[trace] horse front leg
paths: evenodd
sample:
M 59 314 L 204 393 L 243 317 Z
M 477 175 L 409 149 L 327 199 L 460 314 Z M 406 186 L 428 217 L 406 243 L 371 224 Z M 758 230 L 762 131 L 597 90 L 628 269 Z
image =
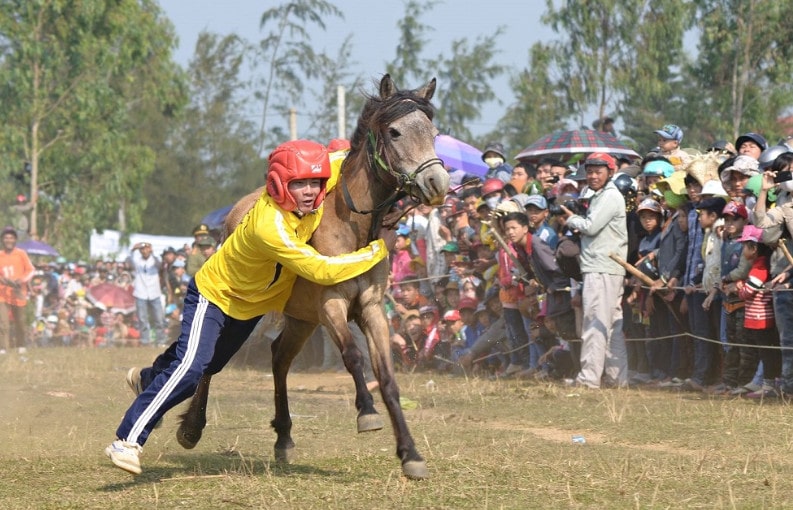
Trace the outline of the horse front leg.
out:
M 206 425 L 206 411 L 209 389 L 212 375 L 204 374 L 201 378 L 186 412 L 180 416 L 181 420 L 176 436 L 178 442 L 184 449 L 191 449 L 195 447 L 201 439 L 203 429 Z
M 374 400 L 366 384 L 364 373 L 364 365 L 363 354 L 353 338 L 353 333 L 347 320 L 347 309 L 348 303 L 345 298 L 333 298 L 325 301 L 323 305 L 324 322 L 332 339 L 340 349 L 345 367 L 352 376 L 356 391 L 355 404 L 358 411 L 357 422 L 357 429 L 359 433 L 380 430 L 385 426 L 383 420 L 374 407 Z
M 384 310 L 379 301 L 370 300 L 363 308 L 361 314 L 362 318 L 361 325 L 367 339 L 374 372 L 378 380 L 382 398 L 389 413 L 397 444 L 396 453 L 401 462 L 403 474 L 410 479 L 425 479 L 429 477 L 428 468 L 424 459 L 418 452 L 407 425 L 400 403 L 399 389 L 395 377 L 390 347 L 389 331 Z
M 276 462 L 290 463 L 294 456 L 294 443 L 291 436 L 292 421 L 289 410 L 287 390 L 287 375 L 292 362 L 300 351 L 315 328 L 316 324 L 299 320 L 289 316 L 285 316 L 285 323 L 283 331 L 271 345 L 275 403 L 275 418 L 270 422 L 277 435 L 274 451 Z

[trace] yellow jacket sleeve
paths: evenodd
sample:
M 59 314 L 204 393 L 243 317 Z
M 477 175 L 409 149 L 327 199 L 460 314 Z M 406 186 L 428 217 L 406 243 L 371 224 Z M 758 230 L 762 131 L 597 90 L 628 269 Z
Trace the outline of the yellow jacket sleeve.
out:
M 227 314 L 241 320 L 257 317 L 271 311 L 283 311 L 298 275 L 310 281 L 325 285 L 332 285 L 363 274 L 388 256 L 384 241 L 378 240 L 355 252 L 336 256 L 324 256 L 307 244 L 320 222 L 323 206 L 315 213 L 300 217 L 277 206 L 268 195 L 263 194 L 215 255 L 209 258 L 195 276 L 196 285 L 203 295 Z

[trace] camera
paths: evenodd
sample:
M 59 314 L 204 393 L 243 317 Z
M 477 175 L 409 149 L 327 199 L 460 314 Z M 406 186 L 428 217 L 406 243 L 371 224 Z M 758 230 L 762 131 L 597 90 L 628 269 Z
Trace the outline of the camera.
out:
M 773 179 L 774 183 L 780 183 L 785 182 L 791 180 L 793 180 L 793 174 L 791 171 L 787 170 L 785 171 L 779 171 Z
M 583 205 L 579 201 L 573 200 L 566 200 L 560 205 L 556 203 L 550 204 L 549 209 L 549 214 L 552 216 L 561 216 L 565 214 L 561 207 L 562 204 L 566 208 L 572 212 L 577 215 L 581 215 L 585 213 L 585 209 Z

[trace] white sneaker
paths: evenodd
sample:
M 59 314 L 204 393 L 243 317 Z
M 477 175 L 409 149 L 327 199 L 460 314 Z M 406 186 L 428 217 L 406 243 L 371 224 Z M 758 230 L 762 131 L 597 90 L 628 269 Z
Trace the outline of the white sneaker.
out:
M 0 355 L 4 355 L 6 354 L 6 350 L 4 349 L 0 349 Z
M 117 467 L 136 475 L 142 472 L 139 459 L 139 456 L 142 452 L 142 448 L 139 444 L 119 440 L 115 440 L 105 449 L 105 453 Z
M 27 352 L 27 351 L 26 347 L 19 347 L 18 349 L 18 353 L 21 354 L 26 354 Z

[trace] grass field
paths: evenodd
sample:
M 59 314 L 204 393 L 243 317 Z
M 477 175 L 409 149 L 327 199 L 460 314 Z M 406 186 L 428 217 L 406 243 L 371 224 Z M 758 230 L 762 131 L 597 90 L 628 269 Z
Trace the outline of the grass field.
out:
M 352 384 L 348 374 L 291 374 L 290 383 L 297 461 L 286 467 L 273 462 L 272 381 L 267 372 L 230 368 L 214 379 L 204 439 L 194 450 L 185 451 L 175 441 L 178 409 L 172 410 L 144 447 L 142 476 L 134 477 L 114 467 L 103 453 L 133 396 L 123 381 L 128 366 L 148 364 L 159 351 L 148 348 L 122 349 L 43 349 L 0 357 L 0 509 L 40 508 L 270 508 L 319 509 L 444 508 L 509 509 L 541 508 L 793 508 L 793 432 L 790 406 L 779 403 L 760 403 L 736 399 L 711 399 L 696 394 L 642 390 L 572 390 L 553 384 L 469 379 L 424 373 L 398 376 L 403 396 L 418 404 L 405 412 L 414 437 L 429 466 L 432 478 L 419 482 L 403 479 L 389 423 L 382 432 L 356 434 Z M 572 435 L 583 435 L 587 444 L 573 444 Z

